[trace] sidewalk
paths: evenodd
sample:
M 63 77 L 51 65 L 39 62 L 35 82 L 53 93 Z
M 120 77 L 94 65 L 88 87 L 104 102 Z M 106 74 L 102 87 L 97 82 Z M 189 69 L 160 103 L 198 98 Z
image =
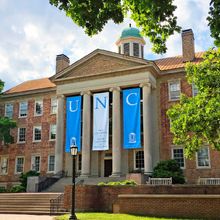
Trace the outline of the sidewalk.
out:
M 0 214 L 0 220 L 53 220 L 54 218 L 53 216 L 37 215 L 28 215 L 12 214 Z

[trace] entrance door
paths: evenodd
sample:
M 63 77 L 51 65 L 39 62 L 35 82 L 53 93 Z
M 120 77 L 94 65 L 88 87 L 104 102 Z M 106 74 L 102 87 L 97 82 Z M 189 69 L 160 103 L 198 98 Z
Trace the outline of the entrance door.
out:
M 112 173 L 112 159 L 105 159 L 104 162 L 104 177 L 109 177 Z

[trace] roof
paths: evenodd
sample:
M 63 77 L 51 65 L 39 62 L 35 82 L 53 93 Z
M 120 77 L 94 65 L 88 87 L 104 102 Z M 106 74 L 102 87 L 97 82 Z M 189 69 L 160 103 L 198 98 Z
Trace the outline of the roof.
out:
M 31 90 L 45 89 L 54 88 L 56 85 L 49 80 L 49 78 L 43 78 L 39 79 L 26 81 L 8 90 L 3 93 L 5 94 L 9 94 L 22 92 L 33 91 Z
M 140 31 L 136 28 L 132 27 L 127 27 L 129 28 L 125 28 L 122 32 L 120 39 L 130 37 L 144 38 L 140 35 Z
M 186 65 L 185 64 L 183 61 L 183 57 L 180 55 L 181 56 L 177 56 L 165 58 L 159 59 L 154 61 L 159 68 L 159 69 L 163 71 L 164 70 L 170 70 L 175 69 L 182 68 Z M 202 57 L 205 52 L 197 52 L 199 53 L 195 53 L 195 60 L 194 58 L 193 63 L 198 63 L 202 61 Z

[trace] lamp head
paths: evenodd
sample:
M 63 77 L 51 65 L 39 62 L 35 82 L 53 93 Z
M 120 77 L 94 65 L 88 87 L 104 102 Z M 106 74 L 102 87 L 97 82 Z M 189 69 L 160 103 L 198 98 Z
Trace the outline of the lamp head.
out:
M 77 150 L 78 150 L 76 145 L 71 145 L 70 150 L 71 150 L 71 154 L 72 156 L 76 156 L 77 154 Z

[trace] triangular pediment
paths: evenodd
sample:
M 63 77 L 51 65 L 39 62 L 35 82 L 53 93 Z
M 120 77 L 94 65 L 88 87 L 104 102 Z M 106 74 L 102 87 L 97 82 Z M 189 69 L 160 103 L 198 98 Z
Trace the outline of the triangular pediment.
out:
M 78 77 L 84 77 L 109 72 L 115 73 L 114 72 L 135 67 L 147 65 L 145 64 L 149 63 L 145 60 L 143 60 L 138 58 L 130 57 L 115 53 L 107 51 L 100 50 L 96 50 L 73 64 L 60 73 L 54 76 L 54 79 L 64 79 Z

